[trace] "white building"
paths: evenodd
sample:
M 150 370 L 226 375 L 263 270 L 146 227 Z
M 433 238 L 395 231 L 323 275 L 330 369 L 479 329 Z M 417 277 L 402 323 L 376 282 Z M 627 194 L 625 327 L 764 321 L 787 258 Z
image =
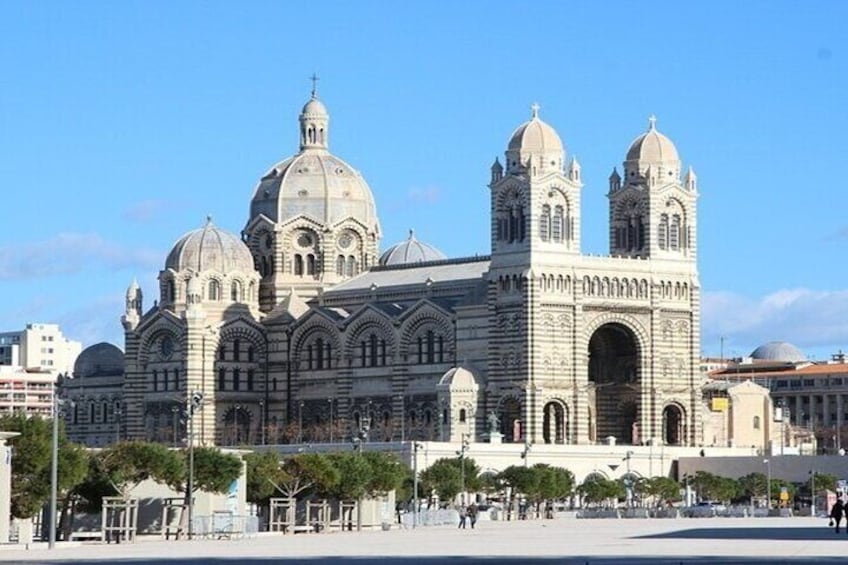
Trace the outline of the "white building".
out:
M 81 343 L 66 338 L 57 324 L 30 323 L 23 330 L 4 332 L 0 333 L 0 365 L 17 366 L 27 369 L 45 371 L 50 373 L 55 377 L 60 374 L 69 373 L 73 370 L 74 364 L 82 349 Z

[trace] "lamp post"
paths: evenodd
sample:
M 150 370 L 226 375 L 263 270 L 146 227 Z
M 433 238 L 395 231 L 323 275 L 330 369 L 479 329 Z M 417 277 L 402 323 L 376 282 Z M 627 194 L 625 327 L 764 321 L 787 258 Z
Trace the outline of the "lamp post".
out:
M 525 439 L 524 448 L 521 454 L 521 458 L 523 459 L 525 468 L 529 467 L 529 454 L 531 450 L 532 446 L 529 439 Z
M 419 510 L 418 489 L 418 450 L 424 446 L 420 443 L 414 440 L 413 445 L 413 529 L 415 529 L 417 525 L 418 514 Z
M 461 469 L 461 504 L 465 505 L 465 454 L 470 448 L 469 443 L 467 438 L 468 434 L 463 433 L 461 437 L 461 448 L 456 452 L 460 459 Z
M 304 401 L 300 400 L 298 403 L 298 442 L 300 445 L 303 441 L 303 436 L 302 415 L 304 405 Z
M 177 421 L 179 409 L 178 406 L 175 405 L 171 407 L 172 417 L 173 444 L 175 448 L 178 442 Z
M 114 414 L 116 427 L 115 433 L 116 433 L 115 439 L 116 443 L 119 443 L 121 439 L 121 423 L 122 411 L 119 404 L 115 410 Z
M 625 455 L 626 469 L 625 481 L 624 482 L 626 490 L 626 507 L 629 508 L 632 506 L 632 482 L 630 462 L 633 451 L 628 450 Z
M 811 517 L 815 517 L 816 513 L 816 506 L 815 483 L 815 477 L 816 473 L 814 469 L 810 470 L 811 478 L 811 508 L 810 513 Z
M 54 390 L 53 405 L 52 440 L 51 453 L 51 478 L 50 493 L 48 547 L 51 550 L 55 548 L 56 530 L 57 496 L 58 484 L 58 456 L 59 446 L 58 442 L 59 430 L 59 421 L 61 400 Z
M 767 501 L 767 508 L 770 509 L 771 507 L 771 465 L 769 459 L 763 459 L 763 463 L 767 465 L 767 495 L 766 493 Z
M 193 532 L 193 501 L 194 479 L 194 431 L 193 418 L 195 414 L 202 406 L 204 396 L 202 392 L 194 391 L 188 400 L 188 404 L 186 414 L 188 429 L 188 442 L 189 462 L 187 492 L 188 499 L 187 504 L 188 530 L 188 538 L 192 540 Z
M 238 445 L 239 441 L 239 421 L 240 405 L 236 404 L 234 408 L 233 415 L 233 446 Z
M 332 397 L 328 399 L 329 409 L 329 420 L 328 418 L 329 426 L 329 443 L 333 443 L 333 429 L 334 423 L 333 404 L 334 400 Z
M 261 445 L 265 445 L 266 441 L 265 418 L 265 401 L 260 399 L 259 403 L 260 417 L 260 427 Z
M 403 394 L 396 396 L 400 400 L 401 406 L 400 414 L 401 436 L 401 442 L 405 441 L 405 398 Z

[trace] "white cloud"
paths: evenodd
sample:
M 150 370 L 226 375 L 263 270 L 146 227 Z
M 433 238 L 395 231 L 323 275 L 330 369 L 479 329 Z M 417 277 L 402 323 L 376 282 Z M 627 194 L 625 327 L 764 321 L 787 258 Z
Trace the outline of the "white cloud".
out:
M 48 240 L 0 247 L 0 280 L 30 279 L 95 270 L 98 267 L 113 269 L 129 267 L 142 268 L 151 268 L 161 263 L 161 253 L 150 249 L 128 247 L 105 239 L 98 234 L 68 232 L 59 234 Z
M 438 202 L 441 198 L 441 191 L 436 185 L 424 188 L 410 188 L 407 192 L 407 197 L 406 199 L 408 203 L 419 204 L 423 203 L 426 204 L 432 204 Z
M 62 314 L 57 321 L 62 329 L 64 335 L 70 339 L 82 342 L 84 348 L 97 343 L 105 341 L 116 345 L 123 349 L 123 330 L 120 319 L 125 307 L 123 293 L 115 293 L 98 297 L 94 300 L 75 309 Z
M 139 223 L 148 223 L 158 219 L 163 211 L 167 209 L 168 204 L 165 200 L 155 199 L 149 199 L 138 202 L 123 212 L 123 217 L 128 220 Z
M 705 292 L 702 298 L 702 343 L 704 351 L 713 354 L 717 352 L 720 338 L 724 337 L 729 348 L 724 351 L 728 354 L 746 355 L 758 345 L 773 340 L 787 341 L 819 358 L 848 344 L 848 290 L 830 291 L 816 291 L 803 288 L 778 290 L 760 298 L 751 298 L 730 292 Z

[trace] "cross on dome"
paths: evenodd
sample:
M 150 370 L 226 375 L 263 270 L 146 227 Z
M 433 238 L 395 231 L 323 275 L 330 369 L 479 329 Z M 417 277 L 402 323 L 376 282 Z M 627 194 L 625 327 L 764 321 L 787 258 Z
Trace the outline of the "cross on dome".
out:
M 649 131 L 657 129 L 656 128 L 656 122 L 657 120 L 656 116 L 652 114 L 649 118 Z
M 540 107 L 539 103 L 534 102 L 531 106 L 531 115 L 532 119 L 534 119 L 538 118 L 538 114 Z
M 310 78 L 312 82 L 312 88 L 311 95 L 312 99 L 316 99 L 317 97 L 317 83 L 320 79 L 314 71 Z

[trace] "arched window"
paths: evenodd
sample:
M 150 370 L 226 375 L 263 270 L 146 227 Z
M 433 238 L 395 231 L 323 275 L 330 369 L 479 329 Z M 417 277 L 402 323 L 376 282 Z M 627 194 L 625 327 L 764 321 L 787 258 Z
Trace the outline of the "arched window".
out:
M 557 206 L 556 205 L 552 222 L 552 237 L 553 241 L 559 243 L 563 241 L 563 232 L 564 214 L 562 206 Z
M 347 256 L 347 262 L 346 273 L 348 277 L 353 277 L 356 273 L 356 261 L 354 255 Z
M 467 418 L 466 414 L 466 410 L 464 408 L 459 410 L 459 422 L 461 423 L 465 423 Z
M 248 357 L 248 362 L 254 362 L 255 356 L 255 352 L 254 348 L 251 344 L 247 349 Z
M 225 347 L 226 346 L 222 345 L 218 348 L 218 359 L 222 361 L 225 360 Z
M 324 368 L 324 361 L 323 350 L 324 342 L 322 338 L 318 338 L 315 343 L 316 354 L 316 362 L 317 360 L 316 368 L 320 370 Z
M 242 287 L 240 281 L 233 281 L 231 287 L 231 301 L 236 302 L 243 301 Z
M 299 276 L 303 276 L 304 270 L 303 256 L 299 254 L 294 254 L 294 275 Z
M 306 255 L 307 265 L 307 275 L 316 275 L 316 264 L 315 257 L 312 253 Z
M 760 416 L 754 416 L 753 419 L 753 428 L 759 431 L 761 424 Z
M 658 244 L 659 248 L 665 250 L 668 246 L 668 214 L 662 214 L 660 220 L 658 228 Z
M 550 215 L 551 213 L 549 204 L 542 207 L 542 212 L 540 218 L 540 237 L 542 241 L 548 241 L 550 238 L 550 223 L 551 219 Z
M 220 300 L 220 284 L 217 280 L 213 279 L 208 282 L 208 299 L 211 301 L 216 301 Z
M 680 216 L 675 214 L 672 218 L 669 233 L 669 245 L 672 251 L 678 251 L 680 247 L 679 243 L 680 241 Z
M 337 276 L 344 276 L 345 272 L 345 256 L 339 254 L 337 258 L 336 271 Z
M 240 369 L 237 367 L 233 369 L 233 374 L 232 391 L 236 391 L 240 390 Z
M 168 369 L 164 369 L 163 372 L 163 377 L 162 390 L 167 391 L 169 390 L 169 373 Z
M 240 361 L 240 340 L 236 339 L 233 343 L 233 360 L 236 361 Z
M 159 390 L 158 389 L 159 385 L 158 384 L 158 371 L 153 369 L 152 374 L 152 388 L 154 392 Z
M 175 284 L 173 280 L 168 280 L 166 283 L 166 295 L 168 302 L 175 302 Z
M 218 372 L 218 390 L 221 391 L 225 390 L 225 368 L 221 367 L 219 367 Z
M 254 384 L 255 370 L 253 369 L 248 369 L 247 372 L 247 390 L 249 391 L 253 391 L 254 389 Z
M 101 408 L 102 409 L 101 414 L 101 423 L 105 423 L 107 422 L 108 410 L 108 404 L 105 400 L 104 402 L 103 400 Z

